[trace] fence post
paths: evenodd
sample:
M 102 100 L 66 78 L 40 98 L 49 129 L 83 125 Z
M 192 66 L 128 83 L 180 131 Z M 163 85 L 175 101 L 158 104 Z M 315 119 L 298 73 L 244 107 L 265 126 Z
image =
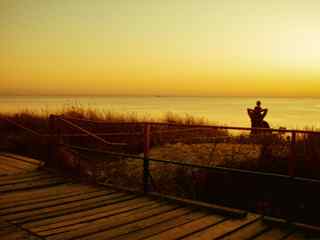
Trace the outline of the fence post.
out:
M 150 137 L 150 124 L 146 123 L 144 125 L 144 153 L 143 172 L 143 187 L 144 193 L 147 193 L 149 190 L 149 161 L 148 156 L 149 158 Z
M 295 174 L 296 158 L 295 150 L 296 138 L 296 132 L 292 132 L 291 143 L 290 150 L 290 154 L 288 166 L 288 175 L 293 177 Z
M 48 128 L 49 126 L 49 135 L 47 140 L 48 148 L 48 162 L 49 164 L 53 164 L 54 160 L 54 153 L 55 137 L 54 138 L 55 130 L 55 116 L 51 114 L 49 117 Z

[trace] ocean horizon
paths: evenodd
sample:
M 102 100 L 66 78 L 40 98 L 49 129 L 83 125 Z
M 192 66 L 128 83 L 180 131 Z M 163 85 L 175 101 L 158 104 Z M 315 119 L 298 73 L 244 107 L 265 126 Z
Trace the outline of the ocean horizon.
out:
M 173 96 L 73 96 L 2 96 L 0 99 L 0 113 L 14 113 L 24 111 L 31 111 L 39 114 L 46 113 L 55 113 L 73 106 L 85 108 L 95 109 L 102 112 L 110 112 L 135 114 L 138 117 L 146 117 L 160 120 L 169 112 L 182 116 L 189 115 L 196 117 L 201 117 L 208 120 L 209 124 L 215 124 L 231 126 L 250 127 L 250 121 L 246 111 L 247 108 L 254 108 L 256 100 L 261 100 L 263 108 L 268 108 L 268 113 L 265 119 L 269 123 L 272 128 L 284 127 L 290 129 L 320 129 L 320 98 L 310 97 L 227 97 L 223 97 Z

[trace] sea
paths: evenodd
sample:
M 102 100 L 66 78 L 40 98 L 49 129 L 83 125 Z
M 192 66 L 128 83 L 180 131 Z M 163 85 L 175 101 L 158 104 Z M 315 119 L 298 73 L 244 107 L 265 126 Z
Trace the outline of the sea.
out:
M 205 119 L 211 124 L 214 124 L 239 127 L 250 127 L 250 121 L 247 112 L 247 108 L 253 108 L 257 100 L 262 101 L 262 107 L 268 109 L 268 113 L 265 119 L 272 128 L 284 127 L 288 129 L 305 129 L 320 130 L 320 98 L 286 98 L 264 97 L 259 98 L 253 97 L 164 97 L 160 96 L 142 97 L 123 96 L 101 97 L 92 96 L 78 97 L 72 96 L 68 97 L 64 96 L 2 96 L 0 99 L 0 113 L 14 113 L 22 111 L 28 111 L 40 114 L 49 113 L 55 113 L 73 107 L 77 107 L 93 109 L 102 112 L 128 113 L 139 117 L 157 119 L 161 120 L 169 113 L 176 114 L 180 116 L 192 116 Z

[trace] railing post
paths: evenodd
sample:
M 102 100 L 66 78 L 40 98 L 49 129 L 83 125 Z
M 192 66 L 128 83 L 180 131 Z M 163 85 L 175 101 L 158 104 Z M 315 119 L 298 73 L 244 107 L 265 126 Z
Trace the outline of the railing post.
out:
M 290 154 L 288 166 L 288 175 L 293 177 L 295 174 L 296 158 L 295 150 L 296 138 L 296 132 L 292 132 L 291 142 L 290 149 Z
M 149 190 L 149 161 L 148 156 L 149 158 L 150 139 L 150 124 L 146 123 L 144 125 L 144 153 L 143 172 L 143 183 L 144 193 L 147 193 Z
M 49 117 L 48 124 L 49 136 L 47 140 L 48 148 L 48 162 L 49 164 L 53 164 L 54 160 L 54 153 L 55 137 L 54 138 L 55 130 L 55 116 L 51 114 Z

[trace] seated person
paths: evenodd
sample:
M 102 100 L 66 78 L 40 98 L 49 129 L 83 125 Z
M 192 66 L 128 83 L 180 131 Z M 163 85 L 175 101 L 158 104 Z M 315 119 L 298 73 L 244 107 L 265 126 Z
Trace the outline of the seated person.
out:
M 263 120 L 267 113 L 268 109 L 263 109 L 261 106 L 261 102 L 259 101 L 257 101 L 254 109 L 247 109 L 248 114 L 251 120 L 251 127 L 268 127 L 269 129 L 269 124 L 265 121 L 263 121 Z

